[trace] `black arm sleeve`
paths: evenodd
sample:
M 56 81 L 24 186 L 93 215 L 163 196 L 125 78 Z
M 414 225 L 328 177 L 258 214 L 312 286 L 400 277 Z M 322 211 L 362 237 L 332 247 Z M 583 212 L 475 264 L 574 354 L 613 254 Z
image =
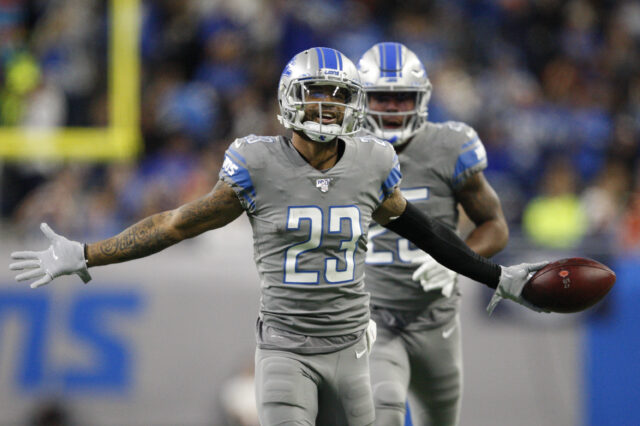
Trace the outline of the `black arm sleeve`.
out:
M 439 263 L 448 268 L 472 279 L 485 284 L 492 288 L 497 287 L 501 271 L 500 266 L 472 251 L 456 233 L 436 220 L 424 214 L 408 201 L 406 208 L 402 215 L 389 223 L 385 227 L 404 237 L 429 254 Z

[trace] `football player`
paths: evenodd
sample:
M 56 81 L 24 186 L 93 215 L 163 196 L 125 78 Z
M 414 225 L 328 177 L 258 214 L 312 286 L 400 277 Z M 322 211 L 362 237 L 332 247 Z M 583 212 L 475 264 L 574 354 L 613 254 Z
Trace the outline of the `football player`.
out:
M 368 354 L 376 332 L 369 320 L 369 296 L 364 287 L 364 261 L 368 228 L 371 219 L 410 239 L 444 265 L 496 289 L 494 303 L 505 297 L 526 304 L 520 294 L 529 274 L 543 264 L 525 264 L 503 268 L 473 253 L 456 234 L 407 203 L 398 189 L 401 176 L 395 151 L 390 144 L 373 137 L 357 137 L 365 98 L 355 65 L 339 51 L 328 48 L 313 48 L 295 55 L 283 71 L 278 90 L 281 124 L 293 130 L 293 136 L 249 136 L 235 140 L 227 149 L 217 184 L 209 194 L 177 208 L 150 216 L 113 237 L 86 245 L 55 234 L 45 223 L 41 228 L 52 244 L 46 251 L 11 253 L 16 262 L 9 266 L 14 270 L 27 270 L 15 277 L 19 280 L 35 279 L 31 287 L 43 286 L 59 275 L 76 273 L 86 282 L 90 279 L 88 267 L 127 261 L 152 254 L 181 241 L 224 226 L 246 211 L 253 230 L 255 259 L 261 283 L 261 302 L 256 331 L 257 343 L 255 358 L 257 404 L 261 425 L 368 425 L 374 423 L 374 407 L 370 384 Z
M 403 425 L 408 388 L 414 392 L 418 405 L 410 407 L 431 425 L 448 426 L 458 424 L 462 385 L 462 358 L 460 324 L 458 312 L 460 293 L 457 287 L 455 272 L 441 265 L 421 250 L 413 246 L 403 237 L 377 224 L 370 227 L 365 271 L 367 288 L 371 293 L 372 318 L 378 325 L 378 338 L 370 358 L 372 384 L 376 409 L 376 424 L 387 426 Z M 482 173 L 487 165 L 484 147 L 475 131 L 464 123 L 452 122 L 437 124 L 427 121 L 427 108 L 432 88 L 423 64 L 413 52 L 400 43 L 386 42 L 373 45 L 357 63 L 367 97 L 365 127 L 368 132 L 391 143 L 397 152 L 403 176 L 401 192 L 408 201 L 453 231 L 457 228 L 459 204 L 476 226 L 466 240 L 468 246 L 483 257 L 490 257 L 504 248 L 508 238 L 508 230 L 498 197 Z

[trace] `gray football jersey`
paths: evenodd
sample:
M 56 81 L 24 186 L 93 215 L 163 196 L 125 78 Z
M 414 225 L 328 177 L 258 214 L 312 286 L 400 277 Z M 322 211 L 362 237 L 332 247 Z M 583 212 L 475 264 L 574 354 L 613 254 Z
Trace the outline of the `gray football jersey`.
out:
M 400 182 L 401 178 L 397 155 L 391 145 L 372 137 L 343 137 L 345 150 L 335 167 L 323 172 L 311 167 L 301 156 L 286 137 L 250 136 L 233 141 L 226 153 L 219 177 L 235 190 L 248 216 L 253 230 L 254 256 L 261 283 L 261 301 L 259 318 L 265 328 L 280 330 L 297 335 L 324 337 L 360 333 L 367 327 L 369 315 L 369 296 L 364 287 L 364 264 L 368 230 L 373 212 Z
M 473 129 L 463 123 L 448 122 L 440 124 L 428 123 L 398 155 L 403 175 L 401 190 L 405 198 L 427 214 L 439 220 L 454 230 L 457 226 L 458 215 L 455 191 L 472 175 L 486 168 L 487 162 L 484 146 Z M 430 318 L 434 324 L 448 320 L 455 312 L 458 291 L 450 298 L 445 298 L 437 291 L 425 293 L 419 283 L 411 280 L 412 274 L 421 264 L 412 262 L 424 253 L 407 240 L 376 224 L 370 228 L 366 268 L 366 287 L 371 293 L 371 303 L 376 306 L 396 310 L 418 312 L 428 306 L 440 306 L 447 316 Z

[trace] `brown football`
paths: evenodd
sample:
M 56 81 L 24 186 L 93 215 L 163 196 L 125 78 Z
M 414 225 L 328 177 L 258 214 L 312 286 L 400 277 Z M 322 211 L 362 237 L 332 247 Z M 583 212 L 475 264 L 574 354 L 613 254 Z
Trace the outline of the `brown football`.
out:
M 523 288 L 522 297 L 531 303 L 541 308 L 560 313 L 570 313 L 582 311 L 594 305 L 606 295 L 615 283 L 616 275 L 609 267 L 592 259 L 575 257 L 563 259 L 550 263 L 535 273 Z

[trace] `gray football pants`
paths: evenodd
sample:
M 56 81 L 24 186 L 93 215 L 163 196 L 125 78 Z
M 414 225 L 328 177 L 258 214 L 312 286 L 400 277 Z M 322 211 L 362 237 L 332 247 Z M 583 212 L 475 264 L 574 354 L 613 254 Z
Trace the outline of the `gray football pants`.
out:
M 370 384 L 369 364 L 365 338 L 363 337 L 358 343 L 337 352 L 325 354 L 304 355 L 278 350 L 257 349 L 255 357 L 256 385 L 256 399 L 261 426 L 323 425 L 340 426 L 364 426 L 373 424 L 375 412 Z M 356 353 L 363 354 L 357 358 Z
M 404 426 L 406 397 L 409 387 L 416 398 L 417 406 L 412 399 L 411 410 L 414 418 L 425 419 L 427 426 L 449 426 L 458 425 L 462 388 L 462 366 L 461 337 L 459 316 L 457 314 L 449 323 L 435 329 L 416 331 L 402 331 L 392 330 L 378 325 L 378 336 L 370 356 L 372 386 L 376 411 L 376 425 L 385 426 Z

